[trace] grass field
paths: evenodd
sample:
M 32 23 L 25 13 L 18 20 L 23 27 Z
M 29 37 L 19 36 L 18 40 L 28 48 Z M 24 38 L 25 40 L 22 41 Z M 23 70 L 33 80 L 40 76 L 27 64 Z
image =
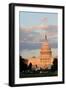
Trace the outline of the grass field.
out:
M 24 78 L 33 77 L 46 77 L 53 76 L 57 76 L 58 75 L 57 71 L 52 72 L 54 71 L 33 71 L 35 72 L 32 71 L 30 72 L 20 72 L 20 78 Z

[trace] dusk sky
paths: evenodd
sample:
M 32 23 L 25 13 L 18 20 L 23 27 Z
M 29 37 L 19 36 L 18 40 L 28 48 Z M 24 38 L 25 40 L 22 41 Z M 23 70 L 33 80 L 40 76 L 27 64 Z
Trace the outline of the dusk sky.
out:
M 53 56 L 57 56 L 58 42 L 58 14 L 56 13 L 52 13 L 38 12 L 22 12 L 22 10 L 19 14 L 19 46 L 20 50 L 19 51 L 21 56 L 25 58 L 28 58 L 34 56 L 38 57 L 40 53 L 40 49 L 43 42 L 44 42 L 45 36 L 46 35 L 47 35 L 49 46 L 52 50 Z

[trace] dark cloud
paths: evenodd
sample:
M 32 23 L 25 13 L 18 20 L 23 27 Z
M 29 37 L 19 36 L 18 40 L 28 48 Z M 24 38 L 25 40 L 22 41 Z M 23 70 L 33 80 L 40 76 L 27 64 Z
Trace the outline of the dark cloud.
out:
M 33 32 L 28 30 L 27 32 L 24 28 L 23 31 L 21 28 L 19 33 L 20 34 L 19 37 L 20 44 L 19 42 L 20 51 L 27 49 L 29 50 L 38 49 L 41 47 L 41 42 L 44 42 L 44 36 L 42 39 L 41 34 L 40 32 Z M 58 29 L 57 31 L 57 26 L 51 25 L 49 25 L 47 30 L 44 30 L 47 34 L 49 45 L 51 48 L 58 48 L 58 44 L 57 33 Z M 44 35 L 45 37 L 45 32 Z M 43 32 L 42 33 L 43 35 Z M 29 43 L 28 44 L 28 42 L 29 42 Z M 33 44 L 33 42 L 34 42 L 34 43 Z M 37 42 L 38 42 L 38 43 L 37 44 Z
M 31 50 L 35 49 L 39 49 L 41 46 L 40 42 L 39 44 L 35 43 L 37 44 L 33 43 L 35 44 L 31 43 L 20 43 L 19 45 L 20 49 L 19 47 L 20 51 L 21 51 L 25 49 Z
M 19 48 L 21 53 L 22 49 L 23 50 L 27 49 L 28 50 L 40 49 L 42 44 L 43 43 L 22 43 L 18 46 L 21 48 Z M 57 42 L 52 42 L 50 43 L 49 41 L 49 47 L 52 48 L 58 48 L 58 46 Z

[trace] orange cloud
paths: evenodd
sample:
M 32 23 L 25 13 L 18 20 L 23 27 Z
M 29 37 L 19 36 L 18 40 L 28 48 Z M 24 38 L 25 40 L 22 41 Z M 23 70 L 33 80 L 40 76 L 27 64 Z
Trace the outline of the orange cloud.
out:
M 23 30 L 27 32 L 34 30 L 47 30 L 48 28 L 48 26 L 46 25 L 40 24 L 42 25 L 38 25 L 29 27 L 23 27 L 19 29 L 22 30 Z

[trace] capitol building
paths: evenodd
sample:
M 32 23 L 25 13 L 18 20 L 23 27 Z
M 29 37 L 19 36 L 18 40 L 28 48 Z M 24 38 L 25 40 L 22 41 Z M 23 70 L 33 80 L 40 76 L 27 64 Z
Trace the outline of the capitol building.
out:
M 40 50 L 40 55 L 37 57 L 32 57 L 28 59 L 28 66 L 31 62 L 32 64 L 32 68 L 36 69 L 35 68 L 41 69 L 39 68 L 46 69 L 50 69 L 52 64 L 53 64 L 53 60 L 51 48 L 49 46 L 48 40 L 46 34 L 45 36 L 45 40 L 42 44 Z

